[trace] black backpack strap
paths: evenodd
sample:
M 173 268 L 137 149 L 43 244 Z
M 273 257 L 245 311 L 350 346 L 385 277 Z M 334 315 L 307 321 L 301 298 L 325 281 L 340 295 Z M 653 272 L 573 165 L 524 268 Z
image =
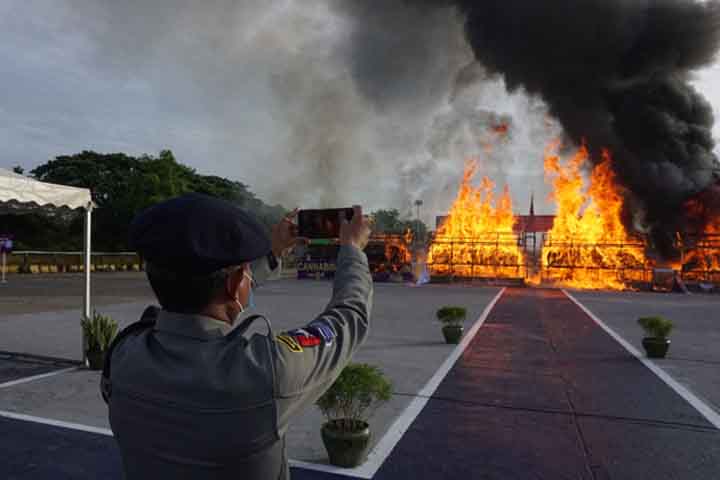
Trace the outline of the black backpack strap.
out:
M 232 339 L 244 335 L 250 327 L 256 320 L 261 319 L 266 323 L 268 330 L 268 335 L 272 337 L 272 330 L 271 325 L 268 319 L 262 315 L 256 314 L 257 315 L 252 315 L 243 320 L 240 324 L 229 333 L 225 338 Z
M 137 334 L 145 330 L 154 328 L 160 308 L 155 306 L 149 306 L 144 311 L 139 321 L 131 324 L 117 334 L 105 354 L 101 380 L 101 393 L 105 402 L 108 403 L 112 392 L 110 377 L 111 371 L 111 360 L 112 354 L 117 345 L 129 336 Z

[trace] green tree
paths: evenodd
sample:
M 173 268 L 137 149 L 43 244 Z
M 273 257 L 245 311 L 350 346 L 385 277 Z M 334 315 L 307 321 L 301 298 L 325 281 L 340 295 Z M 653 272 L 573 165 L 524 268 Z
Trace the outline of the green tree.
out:
M 268 205 L 254 195 L 245 184 L 237 181 L 233 181 L 217 176 L 208 176 L 198 175 L 192 187 L 192 191 L 209 195 L 225 199 L 236 204 L 243 209 L 253 212 L 261 222 L 265 224 L 268 228 L 279 221 L 287 212 L 285 208 L 279 205 Z
M 17 174 L 22 175 L 24 174 L 24 168 L 18 165 L 12 168 L 12 171 Z
M 428 230 L 426 225 L 421 221 L 408 218 L 403 219 L 397 209 L 393 209 L 385 210 L 381 209 L 374 212 L 371 215 L 373 219 L 373 230 L 379 233 L 392 234 L 400 234 L 410 230 L 421 238 L 425 238 Z
M 381 209 L 372 213 L 373 224 L 374 230 L 380 233 L 403 233 L 403 223 L 400 218 L 400 212 L 396 209 L 385 210 Z
M 255 214 L 268 226 L 281 218 L 286 210 L 279 206 L 269 206 L 254 196 L 244 184 L 220 177 L 200 175 L 193 169 L 177 162 L 171 151 L 163 150 L 156 156 L 145 155 L 134 157 L 121 153 L 103 154 L 85 150 L 78 154 L 58 157 L 34 169 L 31 173 L 38 180 L 91 189 L 93 200 L 98 207 L 94 213 L 94 245 L 97 250 L 127 250 L 128 227 L 137 213 L 151 205 L 188 192 L 197 192 L 226 199 Z M 73 233 L 73 244 L 81 245 L 79 233 Z M 81 232 L 81 228 L 71 230 Z

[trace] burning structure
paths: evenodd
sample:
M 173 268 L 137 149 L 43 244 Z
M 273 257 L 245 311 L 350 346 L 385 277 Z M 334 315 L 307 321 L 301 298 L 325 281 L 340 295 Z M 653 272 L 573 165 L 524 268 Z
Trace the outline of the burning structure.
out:
M 365 251 L 368 258 L 369 267 L 375 281 L 392 281 L 411 280 L 412 276 L 410 268 L 412 261 L 412 255 L 410 249 L 413 239 L 412 232 L 408 231 L 404 234 L 377 234 L 372 236 Z
M 680 252 L 679 261 L 673 263 L 672 267 L 679 270 L 684 280 L 691 282 L 714 284 L 720 284 L 720 217 L 716 208 L 708 207 L 705 202 L 692 199 L 686 203 L 686 207 L 690 213 L 691 217 L 700 219 L 699 224 L 705 227 L 676 235 L 676 249 Z
M 496 201 L 493 182 L 485 176 L 478 187 L 471 185 L 478 169 L 478 162 L 470 161 L 466 164 L 459 192 L 448 216 L 432 237 L 427 259 L 427 263 L 431 276 L 437 279 L 449 279 L 457 277 L 481 279 L 522 279 L 527 275 L 524 254 L 520 247 L 518 234 L 514 230 L 515 219 L 509 189 L 505 188 L 502 194 Z
M 492 137 L 513 143 L 513 114 L 492 116 L 493 105 L 483 106 L 482 116 L 460 100 L 472 92 L 459 87 L 499 77 L 509 92 L 521 91 L 543 101 L 543 110 L 561 126 L 563 139 L 569 145 L 587 145 L 567 162 L 561 162 L 557 153 L 550 153 L 545 163 L 555 190 L 558 215 L 541 245 L 529 252 L 526 231 L 516 225 L 508 191 L 496 198 L 489 179 L 476 188 L 468 183 L 477 168 L 467 170 L 449 218 L 439 227 L 428 250 L 428 265 L 434 277 L 495 278 L 536 278 L 555 284 L 586 288 L 625 288 L 651 280 L 654 268 L 671 266 L 693 281 L 713 281 L 719 268 L 717 237 L 711 220 L 720 213 L 720 188 L 714 188 L 720 166 L 714 152 L 712 107 L 693 86 L 691 73 L 714 62 L 720 43 L 720 3 L 695 0 L 665 0 L 656 2 L 563 0 L 529 2 L 525 0 L 388 0 L 379 4 L 357 0 L 337 2 L 353 19 L 349 40 L 350 72 L 361 96 L 386 113 L 394 106 L 416 115 L 415 97 L 428 85 L 414 80 L 446 73 L 455 56 L 464 65 L 449 96 L 453 115 L 443 122 L 433 122 L 433 131 L 467 127 L 470 148 L 482 150 L 486 135 L 478 134 L 478 129 L 489 127 Z M 460 18 L 467 43 L 450 41 L 433 27 Z M 348 148 L 336 155 L 335 142 L 302 149 L 310 152 L 329 151 L 340 159 Z M 433 158 L 456 158 L 445 154 L 444 142 L 430 142 Z M 701 218 L 686 203 L 694 198 L 712 213 Z M 468 45 L 473 52 L 472 62 L 457 54 Z M 321 131 L 321 139 L 344 138 L 344 130 L 330 136 Z M 339 122 L 306 122 L 297 123 L 335 126 Z
M 589 150 L 584 144 L 566 161 L 558 154 L 559 142 L 548 147 L 545 159 L 546 180 L 552 185 L 552 198 L 558 208 L 555 216 L 535 216 L 531 200 L 530 216 L 513 215 L 510 193 L 506 186 L 500 199 L 495 200 L 493 183 L 485 176 L 476 188 L 472 183 L 478 169 L 478 162 L 470 161 L 466 165 L 457 196 L 448 215 L 439 219 L 438 229 L 432 238 L 427 260 L 433 279 L 513 279 L 581 289 L 631 289 L 652 285 L 657 272 L 666 265 L 653 249 L 648 236 L 626 228 L 623 218 L 626 198 L 613 170 L 611 153 L 605 149 L 602 162 L 593 166 L 589 164 Z M 676 247 L 680 253 L 680 261 L 674 264 L 678 283 L 720 283 L 720 216 L 702 223 L 707 226 L 700 233 L 676 232 Z M 689 203 L 687 209 L 699 209 L 701 204 Z M 543 235 L 538 246 L 535 235 L 538 231 Z M 708 213 L 690 212 L 693 216 L 702 216 Z
M 545 172 L 553 186 L 553 198 L 557 206 L 557 213 L 553 226 L 544 239 L 541 256 L 541 277 L 543 281 L 575 288 L 599 288 L 622 289 L 635 282 L 649 282 L 651 269 L 645 255 L 645 241 L 639 236 L 629 234 L 621 219 L 623 200 L 610 165 L 611 157 L 608 151 L 603 152 L 604 160 L 593 168 L 586 188 L 581 169 L 588 164 L 588 148 L 583 145 L 569 161 L 563 164 L 556 152 L 558 146 L 554 145 L 549 148 L 545 160 Z
M 693 86 L 692 73 L 714 62 L 720 46 L 720 3 L 695 0 L 665 0 L 656 2 L 561 0 L 552 1 L 502 0 L 390 0 L 382 4 L 410 4 L 421 13 L 414 23 L 401 14 L 394 20 L 366 2 L 348 0 L 369 32 L 377 24 L 401 38 L 420 31 L 409 44 L 419 52 L 439 44 L 432 30 L 432 14 L 452 8 L 463 21 L 466 41 L 479 68 L 467 68 L 458 75 L 458 83 L 480 82 L 489 77 L 501 78 L 508 92 L 522 91 L 543 101 L 550 117 L 559 121 L 566 144 L 587 145 L 569 164 L 547 161 L 556 189 L 558 218 L 546 237 L 536 265 L 543 280 L 559 284 L 593 288 L 623 288 L 636 282 L 649 281 L 653 268 L 671 265 L 689 278 L 705 281 L 713 277 L 717 262 L 717 243 L 711 217 L 720 215 L 720 188 L 714 188 L 720 170 L 712 132 L 714 120 L 712 107 Z M 508 224 L 495 225 L 499 207 L 493 204 L 485 218 L 468 227 L 466 213 L 458 212 L 454 204 L 451 219 L 438 230 L 428 256 L 433 274 L 454 276 L 514 276 L 534 259 L 516 245 L 523 242 Z M 685 204 L 693 197 L 715 213 L 701 220 Z M 357 76 L 383 86 L 391 83 L 392 72 L 409 70 L 366 68 L 361 72 L 389 71 L 387 78 Z M 387 63 L 421 58 L 425 55 L 393 55 L 390 49 Z M 587 187 L 581 182 L 580 169 L 589 174 Z M 361 59 L 377 60 L 377 55 L 357 55 Z M 449 57 L 457 47 L 446 46 Z M 462 191 L 456 204 L 464 202 Z M 505 136 L 502 126 L 495 133 Z

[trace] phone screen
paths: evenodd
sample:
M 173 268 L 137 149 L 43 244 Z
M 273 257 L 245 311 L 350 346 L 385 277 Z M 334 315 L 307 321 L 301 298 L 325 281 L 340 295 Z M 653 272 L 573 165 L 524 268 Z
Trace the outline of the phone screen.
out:
M 326 209 L 302 210 L 298 212 L 298 236 L 311 239 L 330 239 L 339 237 L 340 223 L 340 215 L 344 212 L 346 220 L 351 220 L 355 211 L 351 208 L 340 208 L 336 209 Z

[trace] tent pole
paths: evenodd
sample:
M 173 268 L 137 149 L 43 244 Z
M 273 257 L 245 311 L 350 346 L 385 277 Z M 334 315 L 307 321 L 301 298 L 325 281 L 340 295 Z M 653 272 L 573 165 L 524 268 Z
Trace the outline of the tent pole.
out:
M 85 213 L 84 232 L 84 284 L 83 307 L 83 318 L 87 319 L 91 319 L 91 293 L 90 289 L 91 285 L 91 254 L 92 220 L 92 203 L 86 207 Z M 82 359 L 84 365 L 86 361 L 84 330 L 81 336 L 82 340 Z

